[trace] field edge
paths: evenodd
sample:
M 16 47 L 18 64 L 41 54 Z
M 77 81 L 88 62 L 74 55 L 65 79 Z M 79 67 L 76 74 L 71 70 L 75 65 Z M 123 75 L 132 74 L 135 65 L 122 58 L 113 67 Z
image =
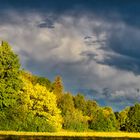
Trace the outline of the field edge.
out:
M 76 137 L 121 137 L 136 138 L 140 138 L 140 133 L 136 133 L 120 132 L 71 132 L 67 131 L 69 132 L 66 131 L 62 132 L 64 131 L 60 132 L 25 132 L 9 131 L 0 131 L 0 136 L 9 136 L 7 135 L 11 136 L 9 135 L 14 136 L 61 136 Z

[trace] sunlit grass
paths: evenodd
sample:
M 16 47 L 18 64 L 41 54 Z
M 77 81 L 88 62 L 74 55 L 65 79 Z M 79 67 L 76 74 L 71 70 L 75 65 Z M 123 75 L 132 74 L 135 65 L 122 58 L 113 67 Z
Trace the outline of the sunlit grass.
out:
M 51 133 L 47 132 L 24 132 L 8 131 L 0 131 L 0 135 L 2 136 L 3 135 L 10 135 L 21 136 L 19 135 L 24 136 L 66 136 L 73 137 L 71 136 L 86 137 L 123 137 L 136 138 L 140 138 L 140 133 L 136 133 L 120 132 L 73 132 L 67 131 L 55 132 Z

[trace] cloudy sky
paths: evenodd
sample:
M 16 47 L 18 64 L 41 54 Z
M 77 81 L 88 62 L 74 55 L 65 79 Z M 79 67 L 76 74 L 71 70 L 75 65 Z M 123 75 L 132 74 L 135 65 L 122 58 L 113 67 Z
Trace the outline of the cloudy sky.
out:
M 140 102 L 140 15 L 140 0 L 58 0 L 0 0 L 0 40 L 7 40 L 13 48 L 16 53 L 20 56 L 22 67 L 30 71 L 34 74 L 47 77 L 52 81 L 56 75 L 61 75 L 65 86 L 65 90 L 75 93 L 79 92 L 83 93 L 88 98 L 96 99 L 100 105 L 112 106 L 115 112 L 129 105 L 132 105 L 137 102 Z

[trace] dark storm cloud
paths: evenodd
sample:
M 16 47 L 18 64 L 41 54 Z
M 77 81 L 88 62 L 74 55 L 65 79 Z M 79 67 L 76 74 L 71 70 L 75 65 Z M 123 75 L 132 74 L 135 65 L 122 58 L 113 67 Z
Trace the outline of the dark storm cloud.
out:
M 109 54 L 108 57 L 110 58 L 105 59 L 103 63 L 112 66 L 116 66 L 114 67 L 119 68 L 123 70 L 128 70 L 133 72 L 136 74 L 140 74 L 140 30 L 138 29 L 132 28 L 129 26 L 125 25 L 125 27 L 116 29 L 114 28 L 112 28 L 112 30 L 110 33 L 110 37 L 109 37 L 106 45 L 109 50 L 109 51 L 114 53 L 114 55 Z
M 109 41 L 107 45 L 114 51 L 122 55 L 129 56 L 133 58 L 139 59 L 140 57 L 140 45 L 139 47 L 140 41 L 140 30 L 136 29 L 138 30 L 132 28 L 128 26 L 125 26 L 125 27 L 117 29 L 112 29 L 112 31 L 110 35 Z
M 112 66 L 118 69 L 129 71 L 133 72 L 134 74 L 138 74 L 139 76 L 140 72 L 140 60 L 129 57 L 119 56 L 110 56 L 110 57 L 109 59 L 105 59 L 104 62 L 98 62 L 105 65 L 107 65 Z
M 53 12 L 57 14 L 62 14 L 69 13 L 69 12 L 75 16 L 83 13 L 84 12 L 91 12 L 98 15 L 98 18 L 101 18 L 107 20 L 111 22 L 115 22 L 121 19 L 122 20 L 127 24 L 140 28 L 140 18 L 139 13 L 140 15 L 140 10 L 139 6 L 140 6 L 139 0 L 93 0 L 69 0 L 71 1 L 63 0 L 17 0 L 0 0 L 0 7 L 1 11 L 3 10 L 12 9 L 16 10 L 22 13 L 27 12 L 32 12 L 30 11 L 36 12 L 34 11 L 38 12 L 42 13 L 42 14 L 46 12 Z

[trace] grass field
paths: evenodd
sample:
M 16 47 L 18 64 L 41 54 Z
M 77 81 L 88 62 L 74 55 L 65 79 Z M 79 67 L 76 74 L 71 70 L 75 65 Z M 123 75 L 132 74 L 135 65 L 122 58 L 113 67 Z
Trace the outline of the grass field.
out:
M 140 138 L 140 133 L 135 133 L 119 132 L 70 132 L 66 131 L 58 132 L 51 133 L 45 132 L 24 132 L 8 131 L 0 131 L 0 136 L 4 135 L 8 135 L 21 136 L 19 135 L 24 136 L 62 136 L 77 137 L 75 136 L 82 137 L 123 137 L 136 138 Z

